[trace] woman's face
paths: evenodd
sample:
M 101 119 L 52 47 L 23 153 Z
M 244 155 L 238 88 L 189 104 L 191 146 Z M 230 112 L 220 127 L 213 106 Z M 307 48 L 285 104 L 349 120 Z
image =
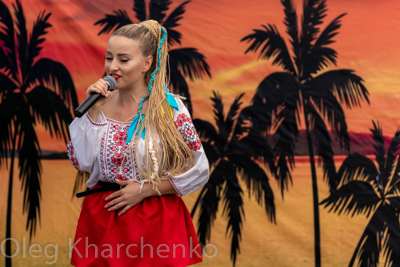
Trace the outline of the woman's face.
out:
M 152 56 L 144 57 L 144 56 L 139 48 L 139 41 L 121 36 L 112 36 L 109 41 L 106 54 L 105 67 L 106 74 L 114 77 L 116 81 L 115 89 L 132 89 L 138 86 L 143 86 L 145 82 L 144 81 L 145 74 L 150 68 L 152 61 Z

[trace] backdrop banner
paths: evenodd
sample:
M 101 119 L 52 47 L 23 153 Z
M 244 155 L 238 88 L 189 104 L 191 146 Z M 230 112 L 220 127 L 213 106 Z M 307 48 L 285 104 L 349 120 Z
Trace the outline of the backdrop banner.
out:
M 114 30 L 126 24 L 155 19 L 167 29 L 170 61 L 170 90 L 184 97 L 210 163 L 210 178 L 205 187 L 183 198 L 191 213 L 205 260 L 198 266 L 400 266 L 400 111 L 400 34 L 400 1 L 342 0 L 113 0 L 0 0 L 0 254 L 0 266 L 69 266 L 82 199 L 76 199 L 75 193 L 86 189 L 85 184 L 88 174 L 78 172 L 68 159 L 66 145 L 69 141 L 68 126 L 74 118 L 73 111 L 85 98 L 88 86 L 105 75 L 104 64 L 108 39 Z M 99 256 L 106 256 L 113 252 L 99 249 Z

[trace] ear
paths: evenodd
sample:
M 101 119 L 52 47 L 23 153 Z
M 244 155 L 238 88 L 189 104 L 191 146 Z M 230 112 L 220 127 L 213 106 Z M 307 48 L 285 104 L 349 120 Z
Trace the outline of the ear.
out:
M 150 68 L 152 64 L 153 60 L 153 56 L 151 54 L 149 57 L 148 55 L 145 59 L 143 70 L 144 73 L 146 73 Z

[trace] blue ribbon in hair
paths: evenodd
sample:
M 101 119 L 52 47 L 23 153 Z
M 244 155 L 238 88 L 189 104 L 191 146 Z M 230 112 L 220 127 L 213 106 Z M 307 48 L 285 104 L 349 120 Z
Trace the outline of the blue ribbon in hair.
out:
M 140 124 L 144 119 L 145 115 L 140 113 L 138 113 L 134 118 L 128 129 L 126 144 L 128 144 L 131 140 L 132 138 L 136 128 L 138 128 L 136 132 L 136 134 L 139 134 L 141 127 L 138 127 Z M 145 139 L 145 130 L 144 127 L 141 136 L 142 139 Z

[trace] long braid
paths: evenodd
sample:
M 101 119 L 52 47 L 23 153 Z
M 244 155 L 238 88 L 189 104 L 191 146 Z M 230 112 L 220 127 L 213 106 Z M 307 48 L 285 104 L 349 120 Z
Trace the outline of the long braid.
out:
M 152 66 L 146 74 L 145 81 L 149 86 L 147 110 L 143 121 L 139 115 L 137 125 L 134 130 L 138 134 L 139 138 L 134 138 L 129 142 L 128 146 L 135 149 L 135 156 L 138 168 L 141 177 L 156 186 L 161 176 L 168 171 L 172 177 L 184 172 L 191 168 L 194 164 L 193 155 L 175 126 L 170 105 L 167 100 L 166 95 L 166 85 L 169 81 L 169 77 L 167 77 L 168 57 L 168 50 L 167 33 L 165 29 L 155 21 L 145 21 L 138 24 L 133 24 L 125 26 L 117 30 L 113 35 L 120 35 L 140 41 L 143 54 L 146 56 L 153 55 L 153 61 Z M 137 148 L 138 143 L 143 141 L 144 136 L 145 155 L 143 159 L 139 156 Z

